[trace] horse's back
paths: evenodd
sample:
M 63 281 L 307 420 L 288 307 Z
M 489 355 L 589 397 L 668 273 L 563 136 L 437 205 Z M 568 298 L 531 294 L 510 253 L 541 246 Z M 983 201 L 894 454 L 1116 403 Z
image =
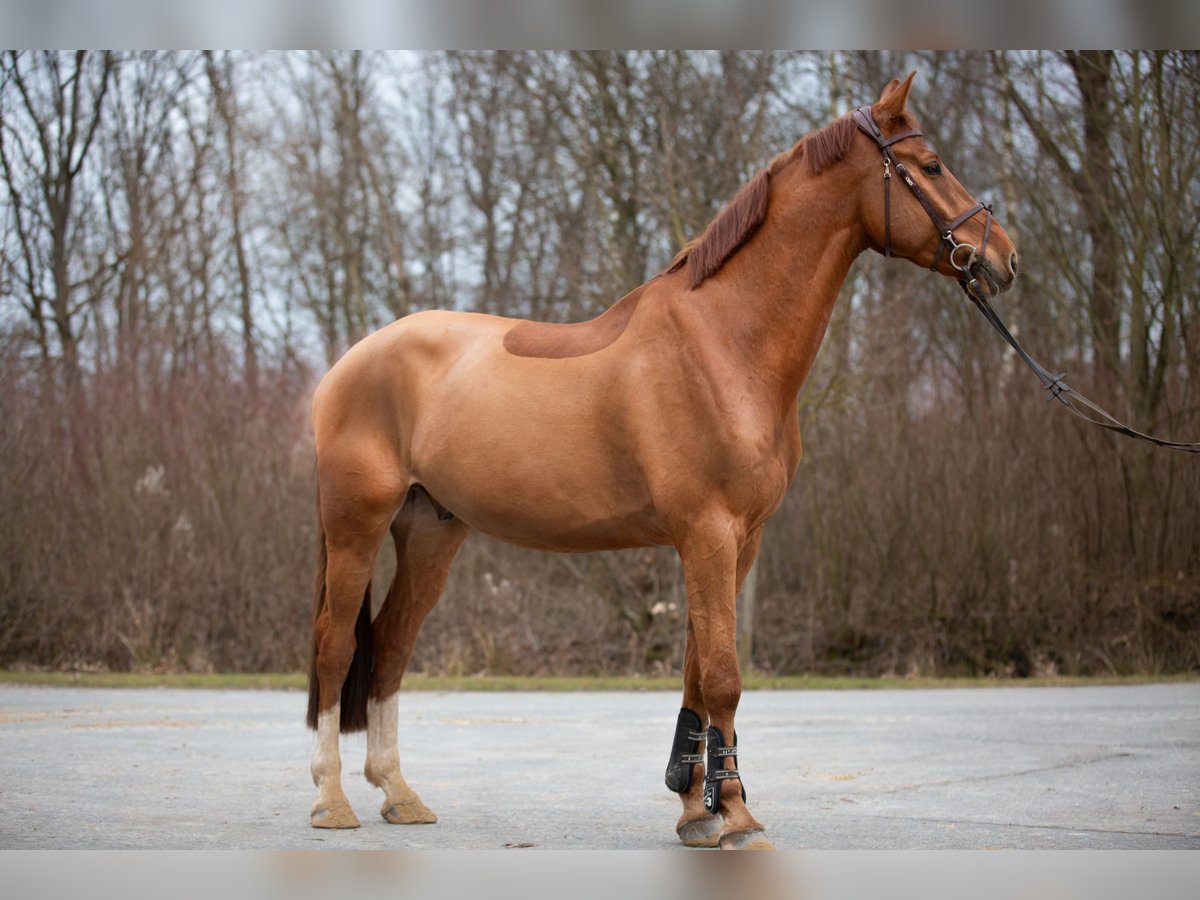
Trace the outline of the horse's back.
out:
M 440 503 L 474 526 L 516 543 L 548 547 L 572 531 L 582 549 L 608 544 L 605 532 L 627 533 L 629 520 L 646 519 L 651 500 L 637 457 L 636 439 L 622 419 L 630 359 L 612 349 L 568 359 L 517 355 L 505 346 L 505 336 L 522 321 L 453 311 L 427 311 L 399 319 L 355 345 L 324 377 L 313 403 L 318 456 L 343 469 L 359 463 L 398 471 L 408 483 L 421 483 Z M 652 526 L 636 543 L 652 543 L 659 537 Z

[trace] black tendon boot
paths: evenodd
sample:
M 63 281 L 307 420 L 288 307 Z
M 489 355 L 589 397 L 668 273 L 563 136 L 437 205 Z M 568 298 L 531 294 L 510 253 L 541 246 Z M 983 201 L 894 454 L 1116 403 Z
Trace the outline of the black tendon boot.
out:
M 706 810 L 711 814 L 717 814 L 721 807 L 721 783 L 725 780 L 740 778 L 737 768 L 737 739 L 735 731 L 732 746 L 725 746 L 723 735 L 717 727 L 710 725 L 707 735 L 707 759 L 703 802 Z M 735 768 L 727 769 L 722 768 L 725 757 L 733 757 Z M 742 799 L 747 798 L 743 784 L 742 789 Z
M 706 738 L 699 715 L 690 709 L 681 708 L 678 718 L 671 753 L 665 775 L 665 783 L 669 790 L 678 793 L 685 793 L 690 789 L 693 778 L 693 765 L 705 762 L 701 747 Z

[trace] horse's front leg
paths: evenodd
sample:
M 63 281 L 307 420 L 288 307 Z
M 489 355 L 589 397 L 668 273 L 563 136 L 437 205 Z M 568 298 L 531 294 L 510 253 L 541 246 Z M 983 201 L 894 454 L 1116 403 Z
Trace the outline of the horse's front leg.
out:
M 695 765 L 690 785 L 681 794 L 685 808 L 678 827 L 681 840 L 689 845 L 712 846 L 713 814 L 721 815 L 719 846 L 728 849 L 771 849 L 762 826 L 748 810 L 737 765 L 734 719 L 742 688 L 736 643 L 736 594 L 756 555 L 761 538 L 760 528 L 743 537 L 735 520 L 718 519 L 694 531 L 678 545 L 687 589 L 689 633 L 685 661 L 684 709 L 694 711 L 702 723 L 707 715 L 707 733 L 703 748 L 707 759 L 702 781 Z M 680 726 L 692 720 L 681 712 Z
M 708 718 L 701 691 L 701 675 L 698 645 L 689 613 L 687 623 L 684 662 L 684 684 L 682 702 L 665 777 L 667 787 L 680 795 L 684 808 L 676 826 L 676 832 L 682 844 L 691 847 L 717 847 L 722 829 L 722 819 L 705 809 L 703 801 L 705 769 L 704 752 L 707 736 Z

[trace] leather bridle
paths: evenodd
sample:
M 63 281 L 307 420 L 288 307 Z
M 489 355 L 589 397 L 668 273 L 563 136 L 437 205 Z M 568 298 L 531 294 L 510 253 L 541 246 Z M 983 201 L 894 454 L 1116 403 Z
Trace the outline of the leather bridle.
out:
M 892 150 L 892 145 L 904 140 L 923 135 L 919 130 L 907 130 L 888 137 L 883 134 L 874 119 L 870 106 L 863 106 L 854 111 L 853 118 L 859 129 L 876 142 L 883 156 L 884 216 L 885 223 L 884 256 L 891 257 L 891 192 L 892 170 L 902 179 L 933 222 L 939 236 L 931 271 L 936 271 L 948 247 L 950 265 L 960 273 L 960 281 L 969 293 L 977 286 L 974 271 L 986 252 L 993 217 L 990 205 L 978 201 L 963 213 L 948 221 L 943 217 Z M 982 241 L 979 247 L 955 239 L 953 231 L 981 212 L 985 215 Z
M 870 105 L 856 109 L 852 115 L 857 127 L 875 142 L 883 155 L 884 217 L 885 223 L 884 256 L 891 257 L 891 204 L 890 189 L 893 169 L 905 183 L 932 221 L 939 235 L 937 249 L 930 270 L 936 272 L 948 247 L 950 265 L 959 273 L 959 283 L 968 298 L 1041 381 L 1050 395 L 1047 399 L 1056 399 L 1075 415 L 1083 420 L 1123 435 L 1152 443 L 1165 448 L 1200 453 L 1200 443 L 1175 442 L 1137 431 L 1119 420 L 1065 383 L 1063 374 L 1053 375 L 1036 361 L 1016 340 L 990 303 L 975 274 L 985 254 L 993 217 L 990 205 L 979 202 L 949 221 L 945 220 L 891 149 L 894 144 L 909 138 L 922 136 L 919 130 L 908 130 L 886 137 L 873 118 Z M 981 212 L 985 215 L 982 240 L 978 249 L 969 243 L 956 241 L 953 231 Z M 1076 403 L 1100 416 L 1096 418 L 1082 411 Z

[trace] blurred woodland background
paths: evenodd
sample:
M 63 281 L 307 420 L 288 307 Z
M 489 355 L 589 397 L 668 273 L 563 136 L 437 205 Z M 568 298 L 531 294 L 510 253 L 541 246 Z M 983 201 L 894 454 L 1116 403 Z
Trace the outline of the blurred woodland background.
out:
M 753 172 L 812 128 L 875 98 L 888 79 L 919 69 L 910 105 L 967 190 L 990 200 L 1021 251 L 1022 278 L 997 306 L 1038 359 L 1138 429 L 1200 441 L 1200 55 L 1189 52 L 1001 53 L 668 53 L 4 53 L 0 69 L 0 665 L 254 671 L 304 668 L 308 649 L 316 516 L 308 400 L 323 370 L 362 335 L 408 312 L 439 306 L 560 321 L 587 319 L 662 268 Z M 1115 438 L 1043 403 L 1041 388 L 947 280 L 868 252 L 853 268 L 799 408 L 806 456 L 785 505 L 768 527 L 758 570 L 751 664 L 759 671 L 1018 675 L 1182 671 L 1200 669 L 1200 459 Z M 680 670 L 685 596 L 671 549 L 575 556 L 529 553 L 474 535 L 460 554 L 445 597 L 426 623 L 413 667 L 435 673 L 666 673 Z

